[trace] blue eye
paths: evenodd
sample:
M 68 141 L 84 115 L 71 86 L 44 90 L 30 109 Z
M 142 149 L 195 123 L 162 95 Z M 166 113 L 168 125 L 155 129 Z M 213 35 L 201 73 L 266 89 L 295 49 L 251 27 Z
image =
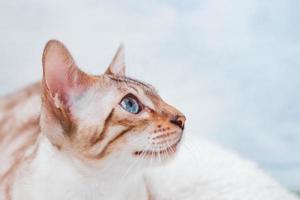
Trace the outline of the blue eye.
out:
M 131 113 L 136 114 L 141 110 L 140 106 L 136 98 L 135 98 L 131 96 L 125 96 L 122 100 L 120 104 L 123 109 Z

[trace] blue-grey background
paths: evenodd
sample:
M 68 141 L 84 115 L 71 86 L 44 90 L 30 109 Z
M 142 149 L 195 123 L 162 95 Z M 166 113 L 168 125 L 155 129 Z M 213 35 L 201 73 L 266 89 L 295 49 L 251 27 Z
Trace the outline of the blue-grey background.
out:
M 300 66 L 300 0 L 246 0 L 242 1 L 236 0 L 162 1 L 156 0 L 134 1 L 104 1 L 94 0 L 76 1 L 0 0 L 0 94 L 3 95 L 41 78 L 41 55 L 43 47 L 47 40 L 54 38 L 64 41 L 81 67 L 91 73 L 102 73 L 109 62 L 120 42 L 125 42 L 129 75 L 155 84 L 164 98 L 172 104 L 176 105 L 188 116 L 187 133 L 210 138 L 237 152 L 242 156 L 255 161 L 270 174 L 292 190 L 300 190 Z

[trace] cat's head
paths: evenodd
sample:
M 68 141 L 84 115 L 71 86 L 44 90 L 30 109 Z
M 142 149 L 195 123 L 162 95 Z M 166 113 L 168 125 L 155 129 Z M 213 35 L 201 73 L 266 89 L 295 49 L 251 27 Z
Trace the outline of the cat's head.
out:
M 96 76 L 86 74 L 79 69 L 71 55 L 64 45 L 58 41 L 54 40 L 48 42 L 45 48 L 43 56 L 43 89 L 42 96 L 43 101 L 41 122 L 42 132 L 46 135 L 53 145 L 63 152 L 67 152 L 80 159 L 100 164 L 102 160 L 111 158 L 131 162 L 137 159 L 148 165 L 151 163 L 160 163 L 171 158 L 176 151 L 178 145 L 181 140 L 185 121 L 185 116 L 178 110 L 164 102 L 152 86 L 125 76 L 124 51 L 122 45 L 118 50 L 112 62 L 104 74 Z

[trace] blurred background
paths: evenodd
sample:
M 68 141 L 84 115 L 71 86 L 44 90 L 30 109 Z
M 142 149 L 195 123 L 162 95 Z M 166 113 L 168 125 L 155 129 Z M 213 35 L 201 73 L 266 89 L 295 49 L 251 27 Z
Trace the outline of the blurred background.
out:
M 294 0 L 247 0 L 241 1 L 237 0 L 161 1 L 156 0 L 134 1 L 104 1 L 94 0 L 76 1 L 0 0 L 0 95 L 4 95 L 42 78 L 41 56 L 44 45 L 49 39 L 55 38 L 64 42 L 68 47 L 83 70 L 96 74 L 102 73 L 108 65 L 116 49 L 121 42 L 125 43 L 128 75 L 149 82 L 156 86 L 163 98 L 180 108 L 188 118 L 187 133 L 211 139 L 231 150 L 238 152 L 241 156 L 255 161 L 272 176 L 291 190 L 300 191 L 300 70 L 300 0 Z

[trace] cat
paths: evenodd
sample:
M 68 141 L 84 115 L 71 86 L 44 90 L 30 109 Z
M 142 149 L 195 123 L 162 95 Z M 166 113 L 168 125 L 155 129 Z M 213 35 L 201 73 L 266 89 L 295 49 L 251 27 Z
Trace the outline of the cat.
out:
M 96 76 L 88 75 L 80 70 L 66 47 L 60 41 L 52 40 L 47 43 L 43 55 L 43 78 L 41 83 L 37 83 L 16 94 L 1 100 L 1 151 L 7 151 L 1 159 L 10 160 L 6 161 L 1 160 L 1 163 L 11 163 L 1 167 L 1 185 L 4 199 L 124 199 L 151 199 L 144 182 L 141 169 L 153 165 L 158 165 L 171 159 L 181 139 L 184 127 L 185 117 L 181 112 L 163 101 L 152 86 L 125 76 L 124 51 L 122 45 L 118 50 L 111 64 L 103 75 Z M 140 164 L 126 174 L 126 170 L 138 159 Z M 127 175 L 122 180 L 122 175 Z
M 43 72 L 43 80 L 0 100 L 0 200 L 60 200 L 64 199 L 81 200 L 121 200 L 125 199 L 136 200 L 173 200 L 191 199 L 195 200 L 248 199 L 279 199 L 292 200 L 296 198 L 250 163 L 204 140 L 198 140 L 194 145 L 196 151 L 189 151 L 181 146 L 186 117 L 180 111 L 164 102 L 151 85 L 139 81 L 125 76 L 124 47 L 120 47 L 105 73 L 101 75 L 89 75 L 79 69 L 69 51 L 60 41 L 52 40 L 46 44 L 42 58 Z

